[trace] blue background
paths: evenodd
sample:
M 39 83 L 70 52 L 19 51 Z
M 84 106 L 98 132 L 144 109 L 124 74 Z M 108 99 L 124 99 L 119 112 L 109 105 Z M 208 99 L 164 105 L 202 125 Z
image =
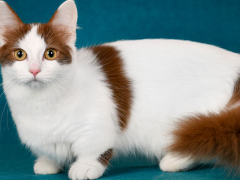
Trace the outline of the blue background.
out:
M 77 40 L 76 44 L 78 48 L 85 46 L 123 39 L 165 38 L 190 40 L 212 44 L 236 52 L 240 53 L 240 0 L 75 0 L 78 7 L 79 14 L 78 25 L 83 29 L 77 30 Z M 17 135 L 15 126 L 12 121 L 10 112 L 3 93 L 0 98 L 0 113 L 1 117 L 0 122 L 0 180 L 11 179 L 67 179 L 67 173 L 49 176 L 39 175 L 34 175 L 33 170 L 34 157 L 21 145 Z M 111 179 L 229 179 L 233 176 L 227 176 L 224 169 L 207 165 L 202 165 L 191 171 L 175 173 L 164 173 L 159 170 L 155 160 L 148 160 L 141 156 L 132 156 L 128 157 L 120 157 L 113 160 L 109 169 L 101 179 Z M 43 0 L 39 1 L 29 0 L 6 0 L 25 23 L 40 22 L 47 22 L 58 7 L 64 1 L 60 0 Z

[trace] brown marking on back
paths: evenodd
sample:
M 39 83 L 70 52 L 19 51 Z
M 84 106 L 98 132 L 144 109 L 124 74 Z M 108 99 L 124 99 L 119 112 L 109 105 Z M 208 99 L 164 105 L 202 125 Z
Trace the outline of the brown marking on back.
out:
M 113 150 L 111 149 L 108 150 L 101 155 L 100 156 L 98 159 L 98 161 L 102 163 L 103 166 L 107 166 L 109 164 L 109 160 L 112 158 L 113 154 Z
M 61 64 L 70 64 L 72 61 L 72 57 L 71 53 L 72 49 L 67 44 L 68 41 L 71 35 L 65 29 L 60 26 L 54 25 L 51 24 L 53 23 L 49 23 L 45 24 L 39 24 L 38 31 L 38 32 L 44 40 L 47 45 L 47 49 L 55 49 L 58 53 L 56 60 Z
M 127 76 L 126 76 L 122 59 L 120 58 L 119 51 L 114 48 L 114 47 L 107 45 L 99 45 L 90 48 L 96 56 L 97 57 L 97 61 L 101 66 L 102 70 L 106 76 L 107 82 L 111 90 L 112 90 L 113 98 L 117 106 L 117 114 L 119 119 L 119 123 L 122 130 L 124 130 L 127 126 L 129 117 L 130 117 L 133 94 L 132 93 L 131 82 Z
M 2 66 L 11 65 L 15 60 L 14 55 L 13 57 L 13 52 L 18 49 L 17 44 L 30 30 L 31 29 L 31 25 L 27 24 L 24 24 L 12 8 L 6 3 L 6 4 L 13 14 L 14 15 L 13 17 L 15 20 L 17 24 L 18 25 L 2 27 L 3 28 L 1 32 L 2 33 L 2 37 L 5 43 L 0 49 L 0 62 Z
M 213 160 L 217 159 L 219 164 L 223 165 L 235 170 L 240 170 L 240 106 L 233 107 L 236 103 L 240 102 L 240 79 L 238 79 L 235 84 L 234 91 L 232 97 L 227 105 L 225 110 L 217 114 L 215 113 L 211 113 L 207 115 L 200 114 L 195 116 L 189 117 L 184 120 L 177 123 L 177 127 L 173 132 L 173 142 L 168 149 L 171 152 L 179 155 L 185 157 L 190 157 L 196 160 Z

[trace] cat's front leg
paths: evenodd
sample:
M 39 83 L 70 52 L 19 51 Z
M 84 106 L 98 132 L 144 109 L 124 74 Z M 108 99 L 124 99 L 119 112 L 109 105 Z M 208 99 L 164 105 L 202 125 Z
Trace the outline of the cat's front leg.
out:
M 117 129 L 115 125 L 112 121 L 107 121 L 105 118 L 104 124 L 100 125 L 101 121 L 99 120 L 95 123 L 87 127 L 83 132 L 87 132 L 76 137 L 81 137 L 72 143 L 71 149 L 73 153 L 77 160 L 71 165 L 69 172 L 69 178 L 73 180 L 96 179 L 102 176 L 113 154 L 113 149 L 115 142 L 117 138 Z
M 73 180 L 93 179 L 96 179 L 102 176 L 112 156 L 113 152 L 113 150 L 111 149 L 109 149 L 104 152 L 104 153 L 97 155 L 88 156 L 80 158 L 80 156 L 77 160 L 77 161 L 72 164 L 70 169 L 69 172 L 69 178 Z
M 36 161 L 34 165 L 34 170 L 35 174 L 56 174 L 62 171 L 62 168 L 55 162 L 45 157 L 39 157 Z

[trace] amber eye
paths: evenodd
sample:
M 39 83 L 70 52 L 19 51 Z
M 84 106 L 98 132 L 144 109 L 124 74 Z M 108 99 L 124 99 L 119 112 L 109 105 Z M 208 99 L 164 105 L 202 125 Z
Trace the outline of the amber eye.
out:
M 57 52 L 56 51 L 52 49 L 47 49 L 49 50 L 46 50 L 44 54 L 46 59 L 49 60 L 54 60 L 56 58 L 57 54 Z
M 14 57 L 18 60 L 21 61 L 26 59 L 27 55 L 25 51 L 21 49 L 20 50 L 16 50 L 14 53 Z

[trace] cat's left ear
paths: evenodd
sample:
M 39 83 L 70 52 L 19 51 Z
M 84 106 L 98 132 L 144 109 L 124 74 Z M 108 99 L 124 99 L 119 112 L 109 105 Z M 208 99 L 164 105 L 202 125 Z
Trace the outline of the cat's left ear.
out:
M 78 16 L 76 4 L 75 4 L 74 0 L 66 0 L 65 2 L 61 4 L 48 23 L 62 29 L 68 33 L 74 36 L 76 36 L 77 20 Z

